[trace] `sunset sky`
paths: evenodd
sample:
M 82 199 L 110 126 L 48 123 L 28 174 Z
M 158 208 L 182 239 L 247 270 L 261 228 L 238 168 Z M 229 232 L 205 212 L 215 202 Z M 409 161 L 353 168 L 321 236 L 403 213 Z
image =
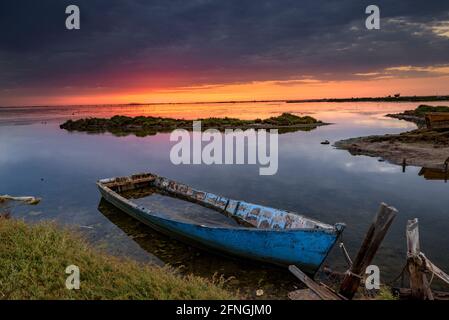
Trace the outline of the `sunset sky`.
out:
M 79 104 L 178 102 L 240 100 L 287 99 L 376 96 L 400 93 L 404 95 L 449 95 L 449 0 L 406 0 L 384 1 L 342 0 L 335 1 L 315 0 L 61 0 L 2 0 L 0 4 L 0 106 Z M 71 4 L 79 5 L 81 12 L 81 30 L 66 30 L 65 25 L 65 7 Z M 367 30 L 365 26 L 365 8 L 370 4 L 377 4 L 381 10 L 381 30 Z

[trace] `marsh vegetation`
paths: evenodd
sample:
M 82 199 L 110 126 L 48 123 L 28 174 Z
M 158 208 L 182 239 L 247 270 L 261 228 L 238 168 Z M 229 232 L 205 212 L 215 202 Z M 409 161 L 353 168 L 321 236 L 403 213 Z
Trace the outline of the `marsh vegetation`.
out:
M 303 116 L 303 117 L 288 113 L 283 113 L 282 115 L 266 119 L 244 120 L 233 118 L 220 118 L 214 117 L 192 120 L 145 116 L 130 117 L 117 115 L 110 118 L 90 118 L 75 120 L 69 120 L 62 124 L 59 128 L 71 131 L 85 132 L 92 133 L 100 133 L 109 132 L 118 136 L 133 134 L 143 137 L 143 136 L 154 135 L 161 132 L 169 132 L 178 129 L 192 130 L 192 125 L 193 121 L 201 121 L 201 126 L 203 130 L 212 129 L 222 130 L 229 129 L 280 129 L 280 133 L 301 130 L 310 130 L 325 123 L 309 116 Z

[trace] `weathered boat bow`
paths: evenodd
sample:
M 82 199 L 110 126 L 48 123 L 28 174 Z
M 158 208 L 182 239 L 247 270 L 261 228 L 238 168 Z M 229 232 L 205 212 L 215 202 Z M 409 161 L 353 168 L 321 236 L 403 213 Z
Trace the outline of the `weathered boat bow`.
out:
M 105 179 L 96 182 L 103 197 L 113 205 L 156 230 L 189 243 L 224 253 L 284 266 L 295 264 L 308 274 L 315 274 L 345 228 L 345 224 L 339 223 L 332 226 L 310 218 L 291 212 L 227 198 L 215 194 L 194 189 L 187 185 L 150 173 L 146 173 L 125 177 Z M 162 193 L 207 207 L 238 221 L 239 225 L 229 225 L 206 223 L 178 216 L 174 217 L 160 212 L 154 212 L 123 197 L 120 193 L 141 188 L 153 188 Z

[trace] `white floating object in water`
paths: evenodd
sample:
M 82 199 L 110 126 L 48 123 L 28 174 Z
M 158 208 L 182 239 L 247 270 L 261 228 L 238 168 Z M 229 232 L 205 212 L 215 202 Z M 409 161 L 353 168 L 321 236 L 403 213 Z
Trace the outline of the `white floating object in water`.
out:
M 37 205 L 41 200 L 40 198 L 32 197 L 15 197 L 7 195 L 2 195 L 4 196 L 0 196 L 0 203 L 3 203 L 8 201 L 12 201 L 21 202 L 31 205 Z

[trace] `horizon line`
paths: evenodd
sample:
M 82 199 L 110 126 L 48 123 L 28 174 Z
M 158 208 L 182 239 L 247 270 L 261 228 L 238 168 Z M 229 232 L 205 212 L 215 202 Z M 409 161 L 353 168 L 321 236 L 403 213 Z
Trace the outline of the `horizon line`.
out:
M 331 102 L 352 102 L 350 101 L 361 102 L 379 101 L 390 102 L 415 102 L 411 99 L 417 99 L 416 102 L 426 102 L 425 98 L 432 99 L 427 101 L 444 101 L 449 100 L 449 94 L 446 95 L 428 95 L 400 96 L 393 95 L 374 97 L 362 97 L 340 98 L 323 98 L 301 99 L 274 99 L 252 100 L 205 101 L 187 102 L 162 102 L 138 103 L 134 102 L 126 103 L 114 103 L 92 104 L 77 104 L 69 105 L 59 104 L 37 105 L 26 105 L 0 106 L 0 108 L 13 108 L 36 107 L 36 108 L 43 107 L 78 107 L 97 106 L 101 107 L 112 106 L 131 106 L 154 105 L 175 105 L 198 104 L 225 104 L 248 103 L 256 103 L 279 102 L 290 103 Z

